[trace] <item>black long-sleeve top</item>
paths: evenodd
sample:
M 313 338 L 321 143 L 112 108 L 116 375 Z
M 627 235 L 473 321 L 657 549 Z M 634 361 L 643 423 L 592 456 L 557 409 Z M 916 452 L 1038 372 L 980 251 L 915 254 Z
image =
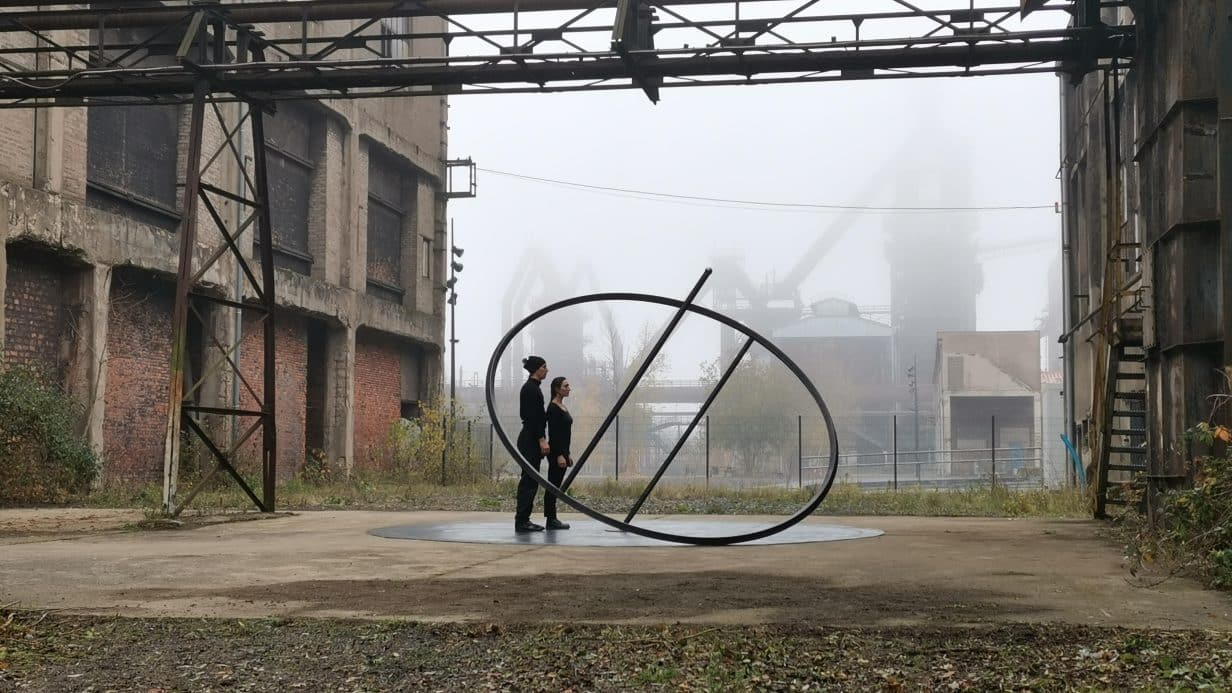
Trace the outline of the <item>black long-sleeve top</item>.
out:
M 543 394 L 540 389 L 540 381 L 530 377 L 522 387 L 520 393 L 520 414 L 523 432 L 531 434 L 536 439 L 546 438 L 546 418 Z
M 549 461 L 555 461 L 557 456 L 563 455 L 570 460 L 571 429 L 573 418 L 569 412 L 552 402 L 548 405 L 546 414 L 547 418 L 547 428 L 549 436 Z

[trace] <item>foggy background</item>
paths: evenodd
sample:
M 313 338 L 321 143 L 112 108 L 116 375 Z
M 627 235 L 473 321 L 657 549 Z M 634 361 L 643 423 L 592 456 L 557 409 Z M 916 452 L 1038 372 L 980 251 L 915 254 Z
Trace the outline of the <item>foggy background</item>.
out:
M 1032 330 L 1045 310 L 1049 267 L 1059 255 L 1060 217 L 1051 207 L 1058 199 L 1058 77 L 1048 75 L 970 79 L 936 79 L 779 86 L 668 89 L 654 106 L 639 91 L 453 98 L 450 107 L 450 156 L 473 156 L 478 166 L 478 197 L 451 202 L 457 244 L 466 250 L 458 283 L 457 356 L 461 384 L 480 380 L 502 329 L 502 298 L 511 292 L 517 273 L 546 273 L 558 282 L 557 295 L 537 277 L 513 311 L 515 320 L 552 300 L 595 291 L 637 291 L 683 298 L 703 269 L 722 258 L 736 258 L 752 282 L 774 281 L 795 269 L 799 258 L 826 230 L 842 224 L 849 230 L 798 284 L 803 304 L 837 296 L 863 307 L 887 307 L 891 302 L 886 231 L 926 236 L 961 226 L 972 230 L 983 275 L 976 305 L 978 330 Z M 594 186 L 732 200 L 821 205 L 948 207 L 1030 206 L 1040 208 L 987 211 L 842 211 L 661 198 L 533 180 L 529 177 Z M 696 380 L 700 361 L 718 356 L 718 340 L 695 338 L 688 345 L 693 358 L 668 358 L 666 377 Z M 618 318 L 626 345 L 635 342 L 642 318 Z M 552 361 L 550 344 L 530 346 Z
M 1060 387 L 1041 388 L 1039 371 L 1061 368 L 1048 349 L 1059 334 L 1059 77 L 1035 75 L 664 89 L 656 106 L 639 90 L 560 94 L 453 97 L 450 106 L 450 158 L 473 157 L 478 167 L 478 197 L 450 202 L 456 244 L 466 250 L 457 284 L 457 377 L 460 406 L 478 423 L 494 477 L 514 470 L 492 446 L 481 387 L 492 351 L 509 326 L 547 303 L 581 294 L 610 291 L 684 297 L 707 266 L 716 270 L 697 302 L 748 324 L 790 352 L 827 401 L 838 434 L 839 480 L 880 487 L 904 479 L 937 487 L 996 482 L 999 475 L 1033 486 L 1061 482 L 1068 461 L 1058 439 Z M 832 450 L 819 410 L 785 367 L 754 349 L 689 436 L 686 426 L 742 340 L 702 317 L 688 316 L 590 457 L 586 475 L 599 479 L 646 477 L 684 440 L 670 473 L 677 481 L 747 487 L 820 482 Z M 567 376 L 573 384 L 575 458 L 597 432 L 644 350 L 671 317 L 671 308 L 626 304 L 571 308 L 543 318 L 517 337 L 497 373 L 497 417 L 511 435 L 518 428 L 515 388 L 526 378 L 518 362 L 528 352 L 546 357 L 553 376 Z M 1042 331 L 1040 349 L 1014 336 L 1017 365 L 997 364 L 1016 374 L 1008 399 L 955 400 L 949 418 L 941 411 L 934 374 L 938 330 L 1025 331 Z M 922 35 L 936 26 L 925 19 L 867 24 L 864 37 Z M 809 30 L 828 34 L 791 38 L 818 42 L 853 39 L 852 26 L 839 23 Z M 1051 28 L 1066 20 L 1062 13 L 1035 14 L 1022 28 Z M 827 10 L 870 12 L 882 6 L 865 2 L 837 2 Z M 731 8 L 690 8 L 690 19 Z M 1044 322 L 1051 287 L 1055 304 L 1051 322 Z M 590 49 L 606 49 L 601 32 Z

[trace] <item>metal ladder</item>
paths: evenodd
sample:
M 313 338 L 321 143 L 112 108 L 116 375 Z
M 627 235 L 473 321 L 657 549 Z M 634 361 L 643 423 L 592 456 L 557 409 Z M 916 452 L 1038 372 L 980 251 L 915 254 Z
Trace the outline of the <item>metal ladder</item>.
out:
M 1105 402 L 1100 433 L 1095 505 L 1095 518 L 1105 518 L 1107 505 L 1127 505 L 1132 501 L 1124 494 L 1128 486 L 1140 474 L 1148 474 L 1146 417 L 1147 402 L 1145 364 L 1141 312 L 1130 311 L 1118 319 L 1117 338 L 1109 347 Z

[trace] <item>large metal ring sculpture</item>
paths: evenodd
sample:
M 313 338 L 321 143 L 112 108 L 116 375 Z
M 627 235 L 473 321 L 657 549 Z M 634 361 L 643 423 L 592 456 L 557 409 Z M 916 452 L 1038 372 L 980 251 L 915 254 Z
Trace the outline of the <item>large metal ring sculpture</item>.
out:
M 836 475 L 839 455 L 836 428 L 825 402 L 811 381 L 789 357 L 770 341 L 752 329 L 727 316 L 692 303 L 713 270 L 707 269 L 684 301 L 656 295 L 633 293 L 599 293 L 574 297 L 548 305 L 528 315 L 509 330 L 495 348 L 488 366 L 485 387 L 486 403 L 495 433 L 525 473 L 531 476 L 545 491 L 580 512 L 611 527 L 661 541 L 715 546 L 752 541 L 776 534 L 796 524 L 815 511 L 830 490 Z M 713 537 L 685 536 L 634 525 L 631 521 L 696 425 L 754 343 L 762 346 L 787 367 L 807 390 L 821 412 L 827 428 L 830 452 L 828 466 L 823 482 L 805 506 L 779 524 L 757 531 L 736 535 Z M 559 488 L 546 479 L 519 452 L 502 427 L 496 412 L 494 397 L 495 378 L 501 358 L 515 336 L 531 323 L 547 314 L 577 305 L 604 301 L 622 301 L 648 303 L 674 307 L 677 311 L 584 451 L 576 460 L 572 471 Z M 738 331 L 748 338 L 709 394 L 688 428 L 647 486 L 623 522 L 591 508 L 568 494 L 567 490 L 617 414 L 686 312 L 709 318 Z

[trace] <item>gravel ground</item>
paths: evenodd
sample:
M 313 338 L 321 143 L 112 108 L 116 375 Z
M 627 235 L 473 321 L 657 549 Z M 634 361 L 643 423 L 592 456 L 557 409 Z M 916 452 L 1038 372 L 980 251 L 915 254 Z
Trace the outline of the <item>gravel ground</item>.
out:
M 1163 690 L 1228 690 L 1232 685 L 1232 633 L 1111 629 L 1059 624 L 1005 625 L 970 628 L 835 629 L 794 626 L 753 627 L 625 626 L 542 624 L 435 624 L 405 621 L 174 619 L 134 619 L 72 616 L 0 610 L 0 691 L 260 691 L 511 690 L 522 691 L 709 690 Z

